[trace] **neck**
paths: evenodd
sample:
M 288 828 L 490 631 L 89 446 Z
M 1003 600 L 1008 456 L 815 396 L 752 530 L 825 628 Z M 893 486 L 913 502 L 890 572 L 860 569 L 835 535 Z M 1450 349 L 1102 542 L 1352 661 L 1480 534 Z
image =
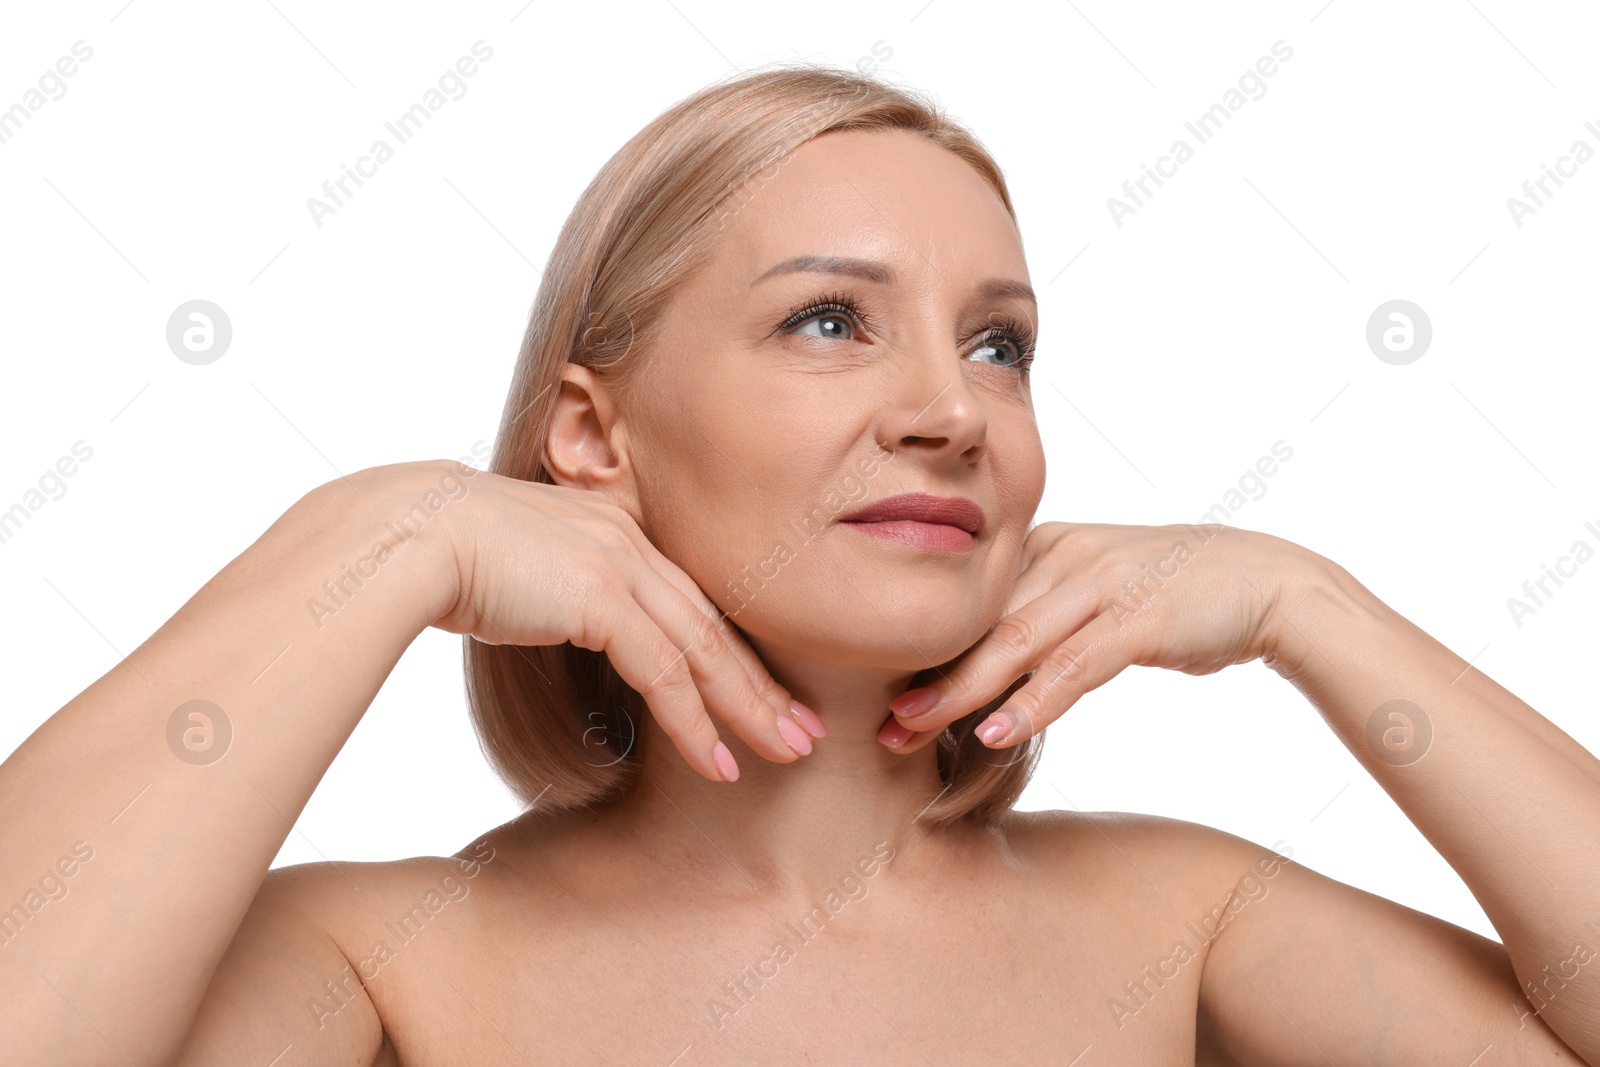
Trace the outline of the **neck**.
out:
M 762 659 L 775 678 L 824 721 L 826 736 L 813 742 L 813 752 L 789 763 L 773 763 L 749 749 L 725 723 L 717 722 L 719 733 L 739 764 L 739 778 L 732 782 L 712 782 L 688 767 L 653 716 L 637 726 L 641 772 L 632 790 L 608 807 L 635 846 L 670 872 L 674 880 L 720 897 L 814 898 L 847 876 L 862 877 L 864 863 L 876 870 L 886 857 L 894 857 L 877 881 L 892 881 L 892 873 L 909 869 L 934 846 L 966 837 L 961 831 L 943 831 L 918 818 L 945 788 L 939 777 L 936 743 L 902 756 L 875 739 L 889 713 L 888 702 L 906 689 L 915 675 L 906 671 L 847 669 L 789 662 L 768 653 Z

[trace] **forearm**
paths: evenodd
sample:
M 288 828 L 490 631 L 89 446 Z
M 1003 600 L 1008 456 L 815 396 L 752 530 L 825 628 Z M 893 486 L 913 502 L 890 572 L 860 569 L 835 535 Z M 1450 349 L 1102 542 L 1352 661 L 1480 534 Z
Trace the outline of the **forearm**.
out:
M 1571 1047 L 1589 1062 L 1600 1062 L 1600 1036 L 1591 1020 L 1600 1019 L 1600 853 L 1592 846 L 1600 837 L 1600 761 L 1532 708 L 1384 604 L 1336 565 L 1323 561 L 1326 578 L 1307 588 L 1304 599 L 1280 612 L 1271 666 L 1303 692 L 1349 749 L 1464 880 L 1501 936 L 1532 1009 Z
M 405 648 L 425 626 L 411 564 L 422 546 L 407 545 L 340 605 L 321 587 L 387 537 L 361 508 L 320 490 L 303 500 L 209 582 L 138 649 L 53 715 L 0 767 L 0 870 L 7 875 L 0 906 L 11 913 L 0 928 L 0 989 L 12 1018 L 28 1020 L 8 1038 L 7 1053 L 22 1062 L 155 1062 L 170 1054 L 197 1009 L 208 982 L 297 815 Z M 47 874 L 66 891 L 57 899 L 29 895 Z M 308 603 L 313 598 L 338 609 L 318 621 Z

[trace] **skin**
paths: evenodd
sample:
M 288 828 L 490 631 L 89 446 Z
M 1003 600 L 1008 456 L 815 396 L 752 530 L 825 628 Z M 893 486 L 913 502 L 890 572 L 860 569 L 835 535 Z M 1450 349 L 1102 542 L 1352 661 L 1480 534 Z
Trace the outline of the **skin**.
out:
M 827 740 L 794 764 L 770 762 L 729 737 L 740 775 L 734 788 L 699 777 L 670 748 L 653 718 L 642 723 L 640 785 L 607 819 L 656 864 L 690 856 L 685 874 L 707 892 L 772 892 L 798 903 L 835 881 L 867 843 L 921 839 L 912 822 L 941 790 L 934 749 L 899 757 L 876 740 L 890 703 L 921 672 L 972 647 L 999 617 L 1021 565 L 1023 541 L 1043 493 L 1045 465 L 1027 381 L 1006 343 L 975 344 L 1000 313 L 1031 323 L 1038 313 L 1032 300 L 974 300 L 975 283 L 989 278 L 1029 281 L 1016 229 L 992 188 L 959 159 L 911 134 L 829 134 L 804 146 L 720 233 L 713 261 L 678 293 L 644 375 L 621 398 L 599 398 L 605 384 L 573 365 L 550 451 L 558 482 L 605 492 L 640 520 L 640 527 L 737 625 L 770 673 L 826 724 Z M 807 543 L 793 529 L 814 508 L 854 510 L 867 502 L 909 491 L 970 498 L 986 512 L 986 528 L 970 552 L 940 556 L 881 541 L 834 523 Z M 759 278 L 776 264 L 816 253 L 882 262 L 894 273 L 892 285 L 814 272 Z M 831 311 L 779 333 L 790 309 L 839 288 L 851 293 L 880 327 L 875 333 Z M 793 557 L 752 597 L 740 599 L 725 588 L 747 565 L 770 558 L 781 541 Z M 881 445 L 894 452 L 869 480 L 859 470 Z M 852 504 L 826 503 L 855 486 Z M 717 537 L 707 537 L 706 516 L 716 516 Z
M 313 637 L 300 602 L 442 469 L 437 463 L 379 468 L 310 495 L 128 660 L 46 723 L 0 770 L 5 869 L 40 870 L 80 828 L 118 818 L 64 906 L 33 921 L 0 958 L 0 993 L 32 1022 L 18 1056 L 45 1063 L 70 1044 L 76 1062 L 319 1063 L 770 1062 L 1177 1064 L 1600 1063 L 1600 972 L 1572 962 L 1600 877 L 1593 850 L 1570 846 L 1600 837 L 1600 763 L 1552 724 L 1391 610 L 1334 563 L 1298 545 L 1250 531 L 1033 522 L 1045 471 L 1025 379 L 973 343 L 997 311 L 1032 322 L 1033 307 L 972 298 L 983 278 L 1028 279 L 1016 231 L 992 191 L 957 158 L 907 133 L 831 134 L 803 146 L 719 232 L 710 265 L 678 294 L 644 376 L 623 388 L 569 365 L 548 447 L 555 489 L 477 475 L 472 490 Z M 935 828 L 917 817 L 939 790 L 932 736 L 1033 670 L 1009 703 L 1019 729 L 994 743 L 995 759 L 1134 663 L 1203 674 L 1260 658 L 1295 686 L 1473 890 L 1506 946 L 1324 877 L 1261 845 L 1177 819 L 1076 812 L 1014 813 L 996 825 Z M 429 625 L 487 640 L 549 644 L 580 634 L 645 684 L 653 716 L 637 724 L 643 772 L 631 793 L 589 812 L 529 811 L 448 857 L 265 869 L 311 791 L 408 641 Z M 724 587 L 878 443 L 894 451 L 864 499 L 914 490 L 971 497 L 990 520 L 972 552 L 943 558 L 830 525 L 742 607 Z M 237 742 L 202 774 L 171 759 L 161 739 L 173 707 L 202 691 L 229 711 Z M 776 331 L 788 308 L 827 288 L 855 295 L 875 323 L 852 336 Z M 1400 696 L 1427 710 L 1432 747 L 1409 762 L 1368 742 L 1373 709 Z M 893 285 L 809 276 L 750 286 L 776 262 L 807 253 L 871 257 L 894 268 Z M 1123 584 L 1187 539 L 1192 555 L 1138 610 L 1127 610 Z M 683 618 L 730 611 L 749 646 L 695 648 Z M 801 736 L 779 716 L 791 695 L 817 710 L 826 736 Z M 800 940 L 787 924 L 829 898 L 820 934 Z M 938 706 L 914 716 L 901 697 L 931 676 Z M 736 781 L 716 780 L 713 726 L 740 769 Z M 82 781 L 68 797 L 45 787 L 49 769 L 72 765 Z M 1536 998 L 1522 990 L 1554 970 L 1569 980 Z M 705 709 L 682 697 L 688 681 L 705 690 Z M 283 670 L 258 670 L 292 644 Z

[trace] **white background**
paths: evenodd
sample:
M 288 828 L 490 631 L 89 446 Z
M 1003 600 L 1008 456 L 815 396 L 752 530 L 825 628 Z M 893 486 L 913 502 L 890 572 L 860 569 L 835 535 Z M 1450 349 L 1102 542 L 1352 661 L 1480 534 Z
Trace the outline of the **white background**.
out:
M 1282 535 L 1338 561 L 1388 603 L 1595 750 L 1600 748 L 1593 673 L 1600 561 L 1587 564 L 1519 628 L 1505 602 L 1600 522 L 1593 470 L 1595 235 L 1600 161 L 1589 162 L 1518 228 L 1505 202 L 1581 139 L 1600 150 L 1593 8 L 1486 0 L 1384 5 L 1367 0 L 1214 6 L 1002 3 L 818 3 L 774 9 L 696 0 L 615 5 L 315 5 L 299 0 L 227 4 L 110 0 L 83 5 L 13 5 L 0 19 L 0 109 L 13 105 L 80 39 L 94 54 L 0 149 L 0 349 L 4 356 L 0 511 L 17 502 L 80 439 L 94 454 L 0 551 L 6 689 L 0 752 L 9 752 L 49 715 L 121 659 L 307 489 L 357 468 L 402 460 L 487 454 L 544 258 L 574 199 L 605 159 L 659 111 L 730 70 L 795 56 L 848 65 L 886 55 L 882 74 L 932 93 L 994 151 L 1012 184 L 1044 326 L 1033 390 L 1051 472 L 1040 519 L 1161 524 L 1197 520 L 1280 438 L 1294 453 L 1230 524 Z M 1089 695 L 1050 731 L 1045 762 L 1020 805 L 1163 813 L 1292 847 L 1296 860 L 1332 876 L 1495 937 L 1468 890 L 1291 686 L 1257 663 L 1201 678 L 1141 668 Z M 276 863 L 451 853 L 519 808 L 483 762 L 465 713 L 458 637 L 429 630 L 403 659 L 318 789 Z M 494 57 L 320 229 L 305 205 L 481 38 Z M 164 339 L 171 311 L 197 297 L 219 303 L 233 323 L 231 348 L 207 367 L 179 362 Z M 1402 367 L 1379 361 L 1364 341 L 1372 310 L 1399 297 L 1425 308 L 1435 335 L 1423 358 Z M 1282 39 L 1294 54 L 1206 144 L 1183 130 Z M 1105 202 L 1182 136 L 1196 155 L 1119 228 Z

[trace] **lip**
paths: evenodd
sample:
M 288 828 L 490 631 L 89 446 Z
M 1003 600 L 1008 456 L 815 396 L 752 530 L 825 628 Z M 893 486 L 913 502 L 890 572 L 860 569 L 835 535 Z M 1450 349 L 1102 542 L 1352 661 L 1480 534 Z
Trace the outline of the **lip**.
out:
M 972 534 L 954 525 L 904 520 L 870 522 L 845 522 L 844 525 L 867 536 L 894 542 L 924 551 L 943 553 L 960 553 L 970 551 L 976 543 Z
M 924 493 L 908 493 L 882 499 L 841 518 L 839 522 L 856 523 L 906 523 L 935 524 L 955 527 L 975 537 L 980 535 L 987 519 L 981 507 L 969 499 L 957 497 L 939 497 Z

